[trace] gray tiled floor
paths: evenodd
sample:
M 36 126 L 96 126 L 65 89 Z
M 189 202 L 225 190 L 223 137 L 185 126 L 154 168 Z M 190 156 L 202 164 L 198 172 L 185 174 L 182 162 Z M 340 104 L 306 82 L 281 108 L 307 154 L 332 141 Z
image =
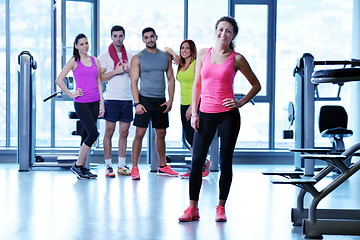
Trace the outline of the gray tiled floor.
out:
M 150 173 L 148 165 L 140 165 L 141 181 L 132 181 L 130 177 L 122 176 L 111 180 L 104 177 L 103 165 L 94 171 L 100 175 L 97 180 L 77 180 L 73 174 L 65 169 L 55 169 L 33 168 L 31 172 L 19 173 L 17 164 L 0 164 L 0 239 L 12 240 L 71 239 L 152 239 L 189 239 L 200 240 L 204 239 L 284 240 L 292 240 L 303 239 L 301 227 L 293 227 L 290 221 L 290 209 L 295 206 L 298 189 L 292 186 L 271 185 L 270 177 L 261 175 L 261 171 L 291 169 L 289 165 L 235 165 L 233 183 L 226 209 L 229 222 L 217 224 L 214 220 L 218 191 L 217 183 L 218 173 L 214 172 L 204 179 L 200 200 L 200 221 L 180 224 L 177 219 L 188 205 L 188 180 L 168 177 L 159 177 L 154 173 Z M 360 208 L 359 172 L 349 179 L 327 199 L 320 203 L 319 208 Z M 324 240 L 343 239 L 360 239 L 360 236 L 338 236 L 324 235 Z M 311 197 L 307 196 L 307 205 Z M 324 182 L 331 180 L 330 176 Z

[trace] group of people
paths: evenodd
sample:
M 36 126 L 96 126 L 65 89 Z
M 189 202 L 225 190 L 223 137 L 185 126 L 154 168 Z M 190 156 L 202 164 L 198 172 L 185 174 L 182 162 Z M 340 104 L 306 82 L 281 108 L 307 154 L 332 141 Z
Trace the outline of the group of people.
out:
M 179 222 L 187 222 L 200 219 L 198 205 L 200 191 L 202 183 L 202 177 L 207 175 L 210 167 L 210 161 L 206 159 L 211 142 L 217 130 L 220 138 L 220 161 L 219 202 L 216 208 L 216 221 L 226 221 L 225 205 L 230 189 L 232 178 L 232 159 L 240 127 L 240 114 L 238 109 L 252 99 L 261 90 L 261 85 L 244 56 L 234 51 L 234 41 L 239 29 L 234 18 L 226 16 L 219 19 L 215 26 L 216 44 L 211 48 L 202 49 L 197 52 L 195 44 L 192 40 L 184 40 L 180 45 L 179 57 L 170 47 L 163 51 L 158 48 L 156 42 L 158 38 L 154 29 L 147 26 L 142 32 L 142 40 L 145 45 L 145 49 L 134 55 L 127 51 L 124 45 L 125 29 L 120 26 L 114 26 L 111 30 L 112 42 L 106 51 L 97 58 L 88 55 L 89 44 L 85 34 L 79 34 L 74 41 L 73 54 L 55 81 L 63 92 L 73 99 L 75 110 L 84 128 L 81 138 L 80 152 L 76 162 L 70 169 L 80 179 L 97 178 L 96 174 L 90 172 L 86 163 L 88 151 L 99 136 L 96 124 L 98 118 L 103 117 L 106 121 L 106 129 L 103 142 L 106 173 L 106 177 L 115 177 L 111 159 L 112 137 L 116 128 L 116 123 L 119 122 L 118 163 L 117 174 L 130 175 L 133 180 L 141 180 L 138 165 L 143 139 L 150 121 L 156 133 L 155 144 L 160 163 L 157 175 L 180 176 L 166 162 L 166 147 L 165 142 L 166 130 L 169 126 L 168 114 L 172 107 L 175 90 L 175 79 L 172 66 L 173 61 L 178 64 L 176 78 L 181 84 L 181 117 L 184 134 L 189 145 L 192 157 L 191 170 L 181 176 L 189 179 L 189 205 L 180 218 Z M 237 71 L 241 72 L 251 85 L 249 92 L 240 100 L 236 100 L 233 89 L 234 78 Z M 132 169 L 126 167 L 126 156 L 127 138 L 131 121 L 136 128 L 132 149 Z M 77 88 L 71 93 L 64 83 L 64 79 L 72 69 Z M 106 89 L 103 95 L 102 82 L 107 82 Z

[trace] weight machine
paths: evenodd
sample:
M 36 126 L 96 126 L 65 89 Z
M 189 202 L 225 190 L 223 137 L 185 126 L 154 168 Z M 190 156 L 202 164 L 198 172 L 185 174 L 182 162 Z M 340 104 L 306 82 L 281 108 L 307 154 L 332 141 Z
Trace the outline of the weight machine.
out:
M 19 172 L 25 172 L 29 171 L 31 167 L 71 167 L 78 157 L 72 155 L 46 156 L 36 155 L 35 151 L 36 145 L 36 102 L 35 71 L 37 68 L 37 64 L 33 57 L 29 51 L 22 51 L 18 57 L 18 63 L 20 66 L 18 84 L 18 138 L 17 161 L 19 165 Z M 55 93 L 44 99 L 44 102 L 62 93 L 61 91 Z M 79 129 L 73 131 L 73 135 L 79 135 Z M 67 80 L 69 86 L 72 83 L 69 77 Z M 68 117 L 75 118 L 71 112 L 70 112 Z M 77 128 L 79 128 L 79 124 L 77 124 Z
M 341 100 L 340 94 L 342 86 L 347 82 L 352 81 L 360 81 L 360 68 L 355 68 L 355 66 L 360 66 L 360 60 L 354 59 L 350 61 L 314 61 L 314 57 L 310 53 L 305 53 L 298 61 L 294 71 L 294 75 L 296 84 L 295 91 L 295 109 L 292 109 L 295 119 L 295 138 L 294 161 L 295 169 L 299 170 L 305 167 L 305 176 L 314 176 L 315 159 L 311 159 L 306 161 L 300 156 L 304 149 L 314 152 L 330 152 L 334 153 L 334 149 L 316 149 L 314 145 L 315 101 L 337 101 Z M 338 84 L 338 91 L 336 97 L 320 97 L 318 87 L 319 84 L 324 84 L 327 83 Z M 321 66 L 323 65 L 343 65 L 343 68 L 314 71 L 315 66 Z M 336 141 L 333 146 L 340 152 L 345 150 L 345 149 L 341 142 L 336 139 L 333 140 Z M 351 67 L 346 68 L 349 64 Z
M 295 109 L 289 104 L 289 120 L 291 125 L 295 115 L 295 145 L 297 148 L 292 150 L 295 154 L 295 167 L 297 171 L 291 172 L 286 171 L 274 172 L 263 172 L 264 175 L 269 175 L 282 176 L 283 178 L 279 180 L 273 178 L 272 183 L 277 184 L 290 184 L 301 188 L 297 198 L 297 207 L 291 209 L 291 220 L 294 226 L 302 226 L 305 238 L 316 239 L 323 239 L 323 234 L 342 235 L 360 235 L 360 210 L 356 209 L 318 209 L 319 203 L 343 183 L 360 170 L 360 160 L 351 165 L 351 158 L 356 155 L 360 148 L 360 143 L 355 144 L 346 150 L 341 139 L 346 135 L 351 135 L 352 131 L 348 129 L 341 123 L 345 117 L 347 122 L 347 116 L 339 106 L 332 106 L 327 111 L 331 115 L 325 115 L 325 118 L 335 119 L 336 124 L 340 123 L 340 127 L 322 130 L 323 136 L 332 138 L 333 144 L 332 148 L 326 149 L 322 149 L 314 148 L 314 105 L 315 101 L 324 100 L 340 100 L 340 92 L 341 88 L 345 82 L 354 81 L 360 81 L 360 68 L 355 68 L 355 66 L 360 66 L 360 61 L 355 59 L 348 61 L 315 61 L 311 54 L 305 53 L 298 63 L 294 71 L 296 82 L 296 94 Z M 327 83 L 337 84 L 339 88 L 337 96 L 332 98 L 320 98 L 317 85 Z M 320 190 L 316 185 L 320 181 L 331 174 L 335 170 L 339 175 Z M 344 68 L 325 70 L 314 71 L 315 65 L 345 65 Z M 321 171 L 314 175 L 314 170 L 315 160 L 325 161 L 326 165 Z M 309 208 L 304 208 L 304 199 L 307 192 L 313 197 Z M 305 172 L 299 171 L 299 169 L 305 166 Z M 345 68 L 346 65 L 351 65 L 351 68 Z M 288 137 L 293 135 L 287 132 Z M 312 177 L 302 177 L 303 175 Z

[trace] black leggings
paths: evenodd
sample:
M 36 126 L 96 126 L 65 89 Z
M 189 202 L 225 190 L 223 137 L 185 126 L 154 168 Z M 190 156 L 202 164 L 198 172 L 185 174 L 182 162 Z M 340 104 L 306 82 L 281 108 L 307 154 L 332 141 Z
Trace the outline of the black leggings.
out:
M 193 143 L 194 130 L 191 126 L 190 119 L 188 121 L 186 118 L 186 112 L 190 105 L 181 105 L 181 110 L 180 108 L 181 113 L 181 117 L 183 133 L 188 144 L 192 147 Z
M 96 122 L 99 114 L 99 102 L 82 103 L 74 102 L 74 107 L 77 114 L 83 126 L 83 130 L 81 136 L 81 146 L 83 143 L 89 147 L 91 147 L 93 144 L 97 139 L 99 135 Z
M 202 169 L 206 159 L 209 148 L 217 129 L 218 129 L 218 134 L 220 138 L 220 168 L 221 172 L 219 182 L 219 200 L 227 200 L 231 185 L 233 172 L 232 171 L 232 159 L 240 127 L 240 116 L 238 108 L 227 112 L 217 113 L 204 113 L 200 112 L 199 116 L 200 122 L 199 121 L 200 127 L 197 133 L 195 131 L 193 146 L 192 169 L 190 174 L 189 185 L 190 200 L 198 201 L 202 182 Z

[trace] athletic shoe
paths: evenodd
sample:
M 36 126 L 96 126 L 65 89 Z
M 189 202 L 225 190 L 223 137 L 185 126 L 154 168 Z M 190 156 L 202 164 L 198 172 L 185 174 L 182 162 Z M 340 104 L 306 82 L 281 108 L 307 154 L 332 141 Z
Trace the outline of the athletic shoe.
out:
M 179 219 L 180 222 L 188 222 L 198 220 L 200 219 L 199 213 L 199 209 L 195 207 L 189 206 L 184 212 L 184 213 Z
M 131 174 L 131 170 L 126 166 L 122 167 L 118 167 L 117 172 L 118 175 L 125 175 L 130 176 Z
M 184 179 L 188 179 L 190 175 L 191 171 L 186 172 L 185 174 L 181 174 L 180 177 Z
M 94 174 L 90 172 L 90 169 L 84 168 L 84 172 L 88 175 L 90 179 L 93 179 L 97 178 L 97 174 Z
M 157 175 L 162 176 L 172 176 L 176 177 L 179 176 L 179 173 L 175 171 L 168 165 L 167 165 L 163 167 L 158 167 L 158 170 Z
M 227 218 L 225 214 L 225 208 L 221 206 L 216 206 L 216 216 L 215 221 L 218 222 L 226 222 L 227 220 Z
M 106 166 L 105 175 L 107 177 L 114 178 L 115 177 L 115 173 L 113 172 L 113 168 L 110 166 Z
M 82 166 L 76 166 L 75 164 L 71 167 L 71 171 L 76 175 L 78 179 L 88 179 L 91 177 L 84 171 L 84 167 Z
M 202 177 L 204 177 L 208 176 L 208 175 L 210 171 L 211 161 L 207 159 L 206 160 L 206 161 L 204 165 L 204 171 L 202 173 Z
M 131 176 L 132 176 L 132 180 L 140 180 L 140 176 L 138 167 L 132 167 Z

